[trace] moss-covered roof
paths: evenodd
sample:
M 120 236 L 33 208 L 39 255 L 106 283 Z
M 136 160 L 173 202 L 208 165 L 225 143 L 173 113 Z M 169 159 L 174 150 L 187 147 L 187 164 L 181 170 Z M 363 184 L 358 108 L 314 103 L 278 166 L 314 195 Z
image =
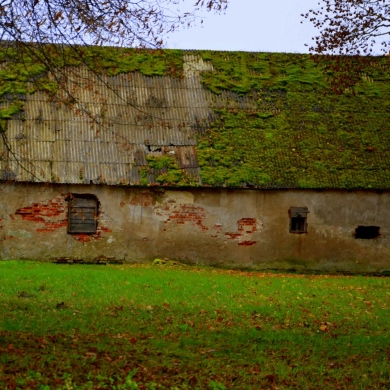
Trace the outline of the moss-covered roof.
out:
M 130 147 L 122 162 L 130 164 L 130 168 L 106 183 L 115 184 L 168 185 L 267 188 L 285 188 L 390 189 L 390 57 L 374 57 L 367 65 L 359 83 L 339 96 L 330 90 L 328 79 L 333 75 L 324 73 L 323 61 L 300 54 L 196 51 L 197 52 L 96 49 L 97 55 L 85 63 L 90 69 L 94 67 L 106 77 L 107 84 L 138 95 L 130 102 L 104 102 L 115 108 L 113 113 L 106 109 L 106 126 L 111 123 L 127 126 L 120 135 Z M 29 89 L 47 91 L 49 95 L 58 93 L 51 78 L 45 79 L 46 71 L 31 64 L 30 68 L 12 63 L 0 69 L 0 96 L 4 96 L 0 118 L 16 123 L 22 127 L 34 116 L 23 106 L 25 101 L 14 97 L 23 94 L 29 101 Z M 53 171 L 44 181 L 75 182 Z M 52 154 L 49 158 L 52 163 L 68 161 L 64 156 Z M 117 129 L 114 136 L 103 141 L 119 144 Z M 126 115 L 121 113 L 126 104 L 132 108 Z M 6 176 L 6 162 L 3 158 L 2 176 Z M 41 120 L 53 123 L 53 118 L 48 115 Z M 70 141 L 77 136 L 70 134 L 65 140 Z M 76 157 L 75 163 L 88 163 Z M 139 74 L 141 78 L 128 78 L 133 74 Z M 18 112 L 24 108 L 24 119 Z M 123 82 L 124 74 L 130 82 Z M 108 174 L 100 171 L 100 178 Z M 118 116 L 124 119 L 118 124 Z M 5 65 L 7 56 L 3 54 Z

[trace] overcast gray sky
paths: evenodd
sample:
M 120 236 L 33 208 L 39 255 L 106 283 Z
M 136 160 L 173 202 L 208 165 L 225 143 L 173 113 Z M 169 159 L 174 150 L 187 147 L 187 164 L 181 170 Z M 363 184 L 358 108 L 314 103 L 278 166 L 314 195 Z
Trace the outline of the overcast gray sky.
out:
M 194 27 L 172 33 L 166 41 L 166 48 L 229 50 L 278 52 L 304 53 L 308 51 L 308 47 L 304 46 L 305 43 L 311 44 L 311 37 L 318 33 L 309 22 L 300 23 L 303 18 L 299 16 L 312 8 L 318 8 L 318 0 L 305 0 L 301 1 L 287 0 L 230 0 L 229 6 L 225 15 L 215 15 L 211 13 L 203 12 L 204 18 L 203 26 L 199 23 Z M 190 1 L 195 2 L 195 0 L 185 0 Z

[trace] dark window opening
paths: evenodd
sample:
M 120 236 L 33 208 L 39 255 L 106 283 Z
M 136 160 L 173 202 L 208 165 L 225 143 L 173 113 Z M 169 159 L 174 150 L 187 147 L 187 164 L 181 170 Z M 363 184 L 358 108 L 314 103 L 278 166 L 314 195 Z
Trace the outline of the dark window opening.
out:
M 354 237 L 355 235 L 355 239 L 372 239 L 376 238 L 380 236 L 380 227 L 376 226 L 361 226 L 359 225 L 355 230 Z
M 306 218 L 298 217 L 294 217 L 292 218 L 291 219 L 291 231 L 305 231 L 305 226 Z
M 289 228 L 290 233 L 307 233 L 307 215 L 309 212 L 307 207 L 291 207 L 289 211 L 290 221 L 290 230 Z
M 68 233 L 72 234 L 74 233 L 95 234 L 97 229 L 98 208 L 99 204 L 96 196 L 89 194 L 70 194 L 68 197 Z

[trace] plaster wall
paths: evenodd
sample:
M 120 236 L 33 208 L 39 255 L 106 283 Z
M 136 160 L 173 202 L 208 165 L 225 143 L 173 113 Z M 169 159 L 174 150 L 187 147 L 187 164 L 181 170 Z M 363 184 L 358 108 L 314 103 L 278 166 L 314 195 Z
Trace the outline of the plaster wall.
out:
M 268 190 L 189 189 L 136 188 L 90 185 L 45 185 L 2 182 L 0 186 L 0 259 L 28 259 L 48 261 L 66 258 L 77 260 L 92 261 L 106 258 L 130 262 L 148 261 L 157 258 L 167 258 L 202 264 L 212 264 L 231 267 L 313 270 L 332 272 L 338 271 L 361 272 L 390 272 L 390 192 L 362 191 Z M 96 195 L 100 203 L 97 233 L 92 235 L 67 233 L 68 210 L 66 198 L 68 193 Z M 308 207 L 308 232 L 304 234 L 293 234 L 289 232 L 289 210 L 291 206 Z M 354 232 L 359 225 L 380 227 L 380 237 L 373 239 L 355 239 Z

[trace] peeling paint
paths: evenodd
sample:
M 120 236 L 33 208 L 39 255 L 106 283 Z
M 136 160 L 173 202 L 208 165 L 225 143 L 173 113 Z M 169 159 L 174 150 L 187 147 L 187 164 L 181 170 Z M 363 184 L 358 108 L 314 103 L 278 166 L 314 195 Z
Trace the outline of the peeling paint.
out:
M 0 183 L 0 188 L 6 188 L 8 194 L 0 199 L 1 206 L 0 237 L 0 259 L 27 259 L 49 261 L 93 262 L 100 256 L 112 257 L 119 261 L 146 261 L 158 257 L 167 257 L 185 261 L 228 266 L 285 269 L 292 269 L 303 263 L 306 269 L 360 272 L 380 272 L 387 269 L 390 252 L 390 234 L 388 229 L 390 218 L 390 191 L 379 195 L 374 191 L 358 191 L 345 193 L 341 191 L 303 191 L 293 190 L 279 191 L 194 189 L 183 191 L 168 189 L 115 187 L 92 185 L 65 186 L 56 184 L 51 186 Z M 66 226 L 59 228 L 53 227 L 51 223 L 66 222 L 68 206 L 59 193 L 95 193 L 101 202 L 102 210 L 99 216 L 96 234 L 67 234 Z M 312 234 L 299 236 L 289 233 L 289 221 L 285 214 L 293 204 L 301 204 L 310 208 L 309 220 Z M 381 226 L 381 240 L 357 240 L 352 236 L 353 230 L 358 225 Z M 372 210 L 370 218 L 365 220 L 361 217 L 366 210 Z
M 8 234 L 10 237 L 11 238 L 32 238 L 32 234 L 29 232 L 25 230 L 8 230 Z
M 148 207 L 154 206 L 156 203 L 156 199 L 155 194 L 154 194 L 149 191 L 141 191 L 143 192 L 138 192 L 132 199 L 130 202 L 130 205 Z
M 155 208 L 155 213 L 158 218 L 166 224 L 170 224 L 174 223 L 177 225 L 183 225 L 189 223 L 199 227 L 202 231 L 206 231 L 209 229 L 203 223 L 206 217 L 205 209 L 200 207 L 196 207 L 191 204 L 184 204 L 170 203 L 169 200 L 161 206 Z
M 252 240 L 253 234 L 257 232 L 261 232 L 263 228 L 263 223 L 256 218 L 242 218 L 237 222 L 238 228 L 238 232 L 226 232 L 225 235 L 231 240 L 235 240 L 239 246 L 254 246 L 257 242 Z
M 88 234 L 82 233 L 70 234 L 75 240 L 80 242 L 83 243 L 87 243 L 92 241 L 96 241 L 102 239 L 102 233 L 105 232 L 111 232 L 111 230 L 107 228 L 99 227 L 98 226 L 96 233 L 94 234 Z
M 113 231 L 109 228 L 105 226 L 101 226 L 99 229 L 103 232 L 108 232 L 106 233 L 111 232 Z
M 204 232 L 208 230 L 208 226 L 205 226 L 204 221 L 206 218 L 206 212 L 204 208 L 194 206 L 194 196 L 192 193 L 184 191 L 179 192 L 171 191 L 166 191 L 159 205 L 154 208 L 154 212 L 158 219 L 166 225 L 174 224 L 179 225 L 184 225 L 189 223 L 200 228 L 200 230 Z
M 38 232 L 53 232 L 57 229 L 64 227 L 67 227 L 68 221 L 66 206 L 66 202 L 63 196 L 58 196 L 50 200 L 36 203 L 17 209 L 14 215 L 20 215 L 24 220 L 41 224 L 41 226 L 35 230 Z M 16 218 L 11 215 L 12 220 Z

